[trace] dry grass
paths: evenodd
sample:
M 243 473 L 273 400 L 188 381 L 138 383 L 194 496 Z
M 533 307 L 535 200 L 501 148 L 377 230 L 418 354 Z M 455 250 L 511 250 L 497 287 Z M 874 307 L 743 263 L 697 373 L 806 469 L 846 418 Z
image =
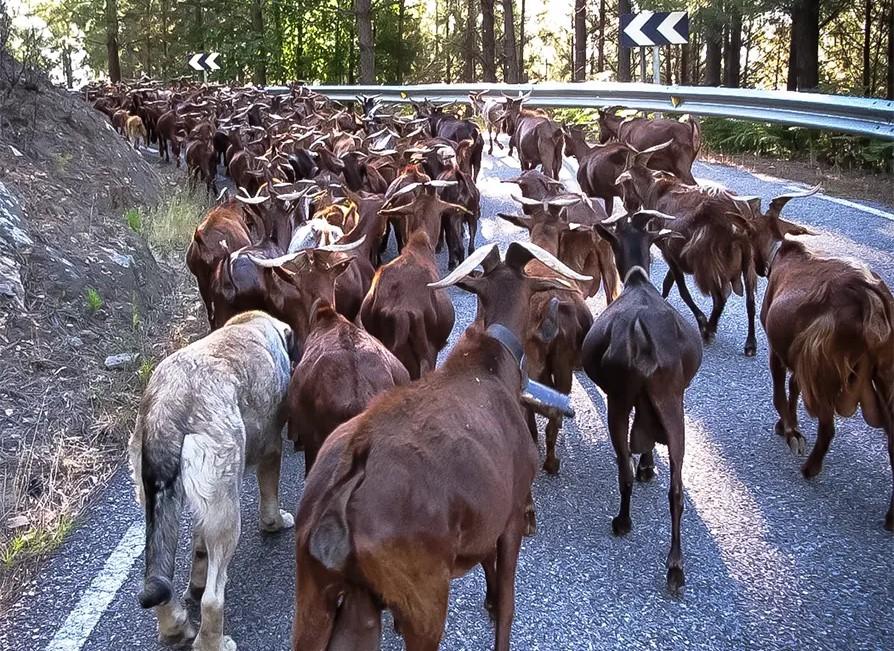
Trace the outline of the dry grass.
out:
M 144 213 L 143 231 L 158 259 L 169 262 L 161 270 L 172 278 L 168 291 L 155 304 L 143 306 L 135 293 L 129 301 L 105 301 L 82 293 L 80 300 L 62 303 L 46 298 L 31 302 L 28 311 L 32 325 L 4 347 L 0 338 L 0 359 L 12 359 L 14 364 L 0 364 L 0 424 L 11 424 L 0 443 L 0 613 L 8 609 L 39 565 L 39 561 L 60 544 L 91 497 L 121 465 L 140 396 L 158 361 L 203 333 L 206 323 L 192 277 L 185 268 L 183 252 L 207 206 L 186 190 L 174 189 L 155 209 Z M 128 350 L 140 354 L 136 363 L 126 370 L 106 371 L 101 362 L 108 353 Z M 77 346 L 61 345 L 68 335 L 79 335 L 82 340 Z M 25 290 L 39 297 L 38 279 L 34 278 Z
M 157 255 L 167 258 L 173 255 L 182 255 L 192 237 L 194 230 L 207 209 L 207 203 L 203 196 L 190 191 L 182 186 L 178 186 L 153 210 L 146 217 L 145 230 L 150 245 Z

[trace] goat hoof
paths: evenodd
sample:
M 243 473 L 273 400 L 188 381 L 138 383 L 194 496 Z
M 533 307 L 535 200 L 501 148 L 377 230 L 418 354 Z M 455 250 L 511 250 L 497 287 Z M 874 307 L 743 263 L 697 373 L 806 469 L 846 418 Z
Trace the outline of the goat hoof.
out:
M 537 534 L 536 513 L 532 507 L 527 507 L 525 514 L 525 524 L 524 537 L 532 537 Z
M 158 636 L 158 640 L 161 645 L 176 647 L 184 647 L 194 640 L 197 634 L 197 631 L 189 620 L 188 616 L 183 610 L 183 619 L 177 622 L 171 629 L 164 631 L 159 630 Z
M 809 458 L 802 466 L 801 470 L 804 477 L 808 479 L 812 478 L 819 474 L 822 468 L 821 462 L 814 462 Z
M 643 467 L 641 466 L 637 468 L 636 477 L 637 481 L 642 482 L 647 482 L 652 480 L 656 475 L 654 467 L 650 466 Z
M 744 350 L 745 357 L 756 357 L 756 343 L 746 343 Z
M 886 530 L 894 532 L 894 506 L 887 512 L 884 527 Z
M 484 605 L 487 612 L 490 620 L 493 625 L 496 621 L 497 609 L 491 598 L 488 596 L 485 600 Z
M 667 585 L 671 593 L 677 594 L 682 586 L 685 584 L 685 578 L 683 570 L 681 567 L 672 567 L 668 569 L 667 578 Z
M 548 474 L 555 475 L 558 473 L 560 465 L 560 460 L 555 457 L 548 457 L 543 464 L 543 468 Z
M 774 427 L 775 434 L 784 438 L 785 434 L 785 428 L 784 423 L 782 419 L 778 419 Z
M 788 431 L 786 434 L 788 444 L 793 454 L 800 456 L 805 455 L 805 441 L 800 432 L 794 431 Z
M 632 527 L 631 519 L 628 517 L 615 516 L 612 521 L 612 527 L 614 535 L 621 536 L 629 533 Z

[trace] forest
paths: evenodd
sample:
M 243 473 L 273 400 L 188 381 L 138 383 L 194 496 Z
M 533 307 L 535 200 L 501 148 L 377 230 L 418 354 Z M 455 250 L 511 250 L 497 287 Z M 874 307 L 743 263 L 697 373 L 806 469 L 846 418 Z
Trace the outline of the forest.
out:
M 894 99 L 894 0 L 468 0 L 27 0 L 5 0 L 10 46 L 21 54 L 29 54 L 70 88 L 86 76 L 175 78 L 197 74 L 185 65 L 191 53 L 217 50 L 222 68 L 211 79 L 268 84 L 299 80 L 332 84 L 502 81 L 513 82 L 608 80 L 639 80 L 641 50 L 619 47 L 618 15 L 643 10 L 684 10 L 690 13 L 690 43 L 662 48 L 662 83 L 831 92 Z M 651 52 L 646 55 L 651 81 Z

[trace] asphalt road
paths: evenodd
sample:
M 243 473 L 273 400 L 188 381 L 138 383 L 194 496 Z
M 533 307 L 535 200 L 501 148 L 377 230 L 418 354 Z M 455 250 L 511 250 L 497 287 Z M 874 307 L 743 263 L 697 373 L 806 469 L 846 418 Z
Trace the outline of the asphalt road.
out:
M 664 562 L 670 538 L 667 492 L 668 469 L 665 449 L 660 450 L 655 481 L 633 488 L 633 531 L 624 538 L 612 537 L 610 522 L 619 507 L 615 461 L 605 424 L 605 405 L 590 381 L 581 372 L 572 391 L 577 420 L 565 424 L 560 439 L 561 472 L 556 478 L 539 474 L 535 486 L 539 534 L 524 541 L 517 580 L 517 608 L 512 641 L 515 649 L 894 649 L 894 535 L 881 528 L 892 483 L 882 431 L 868 428 L 859 417 L 838 421 L 838 433 L 820 476 L 807 482 L 800 474 L 800 461 L 775 434 L 766 340 L 759 326 L 757 358 L 744 358 L 745 302 L 734 295 L 722 319 L 716 341 L 706 348 L 703 365 L 686 397 L 687 441 L 684 474 L 683 542 L 687 584 L 678 598 L 666 592 Z M 142 512 L 134 505 L 129 477 L 121 470 L 16 607 L 0 621 L 0 648 L 7 651 L 157 649 L 154 617 L 135 602 L 142 575 Z M 251 476 L 243 488 L 243 534 L 228 576 L 225 629 L 244 651 L 288 649 L 294 589 L 294 539 L 291 532 L 270 536 L 257 532 L 257 486 Z M 823 195 L 790 203 L 784 214 L 821 232 L 813 245 L 830 252 L 864 259 L 894 287 L 894 208 L 867 204 L 856 205 Z M 454 583 L 442 650 L 492 649 L 492 629 L 483 607 L 484 577 L 478 569 Z M 522 231 L 493 217 L 498 210 L 514 209 L 509 194 L 518 188 L 498 181 L 518 173 L 518 162 L 502 153 L 486 160 L 480 181 L 484 217 L 478 240 L 508 242 Z M 696 176 L 766 200 L 789 189 L 791 184 L 724 167 L 697 164 Z M 301 494 L 302 457 L 289 451 L 284 462 L 282 489 L 284 508 L 294 510 Z M 457 317 L 454 340 L 474 317 L 473 297 L 453 288 Z M 176 586 L 186 586 L 185 522 Z M 383 649 L 402 649 L 402 644 L 386 622 Z M 801 414 L 809 446 L 815 440 L 815 421 Z M 652 279 L 659 284 L 666 268 L 656 254 Z M 688 319 L 693 319 L 674 290 L 670 300 Z M 562 174 L 572 180 L 575 164 L 567 161 Z M 601 295 L 592 301 L 594 312 L 602 308 Z M 697 299 L 707 311 L 708 299 Z

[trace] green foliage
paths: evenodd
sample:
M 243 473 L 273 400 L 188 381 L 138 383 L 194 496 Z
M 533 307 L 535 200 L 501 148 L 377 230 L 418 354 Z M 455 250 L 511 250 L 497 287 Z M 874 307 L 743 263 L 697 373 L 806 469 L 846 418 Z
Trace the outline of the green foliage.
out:
M 788 159 L 803 157 L 807 154 L 816 162 L 841 168 L 885 172 L 894 156 L 894 142 L 869 139 L 864 137 L 768 123 L 720 118 L 702 118 L 701 123 L 703 140 L 707 149 L 724 154 L 744 153 Z
M 91 287 L 86 289 L 85 298 L 87 308 L 92 314 L 97 312 L 103 307 L 103 301 L 99 293 L 96 289 Z
M 130 228 L 137 234 L 142 234 L 143 230 L 142 218 L 139 210 L 135 208 L 130 208 L 125 214 L 125 220 Z
M 7 568 L 9 568 L 25 559 L 44 555 L 54 550 L 62 541 L 71 529 L 73 522 L 72 518 L 64 517 L 52 529 L 37 529 L 33 528 L 12 538 L 0 551 L 0 563 Z
M 155 367 L 155 362 L 151 359 L 144 357 L 137 371 L 137 375 L 141 388 L 145 388 L 147 386 Z

